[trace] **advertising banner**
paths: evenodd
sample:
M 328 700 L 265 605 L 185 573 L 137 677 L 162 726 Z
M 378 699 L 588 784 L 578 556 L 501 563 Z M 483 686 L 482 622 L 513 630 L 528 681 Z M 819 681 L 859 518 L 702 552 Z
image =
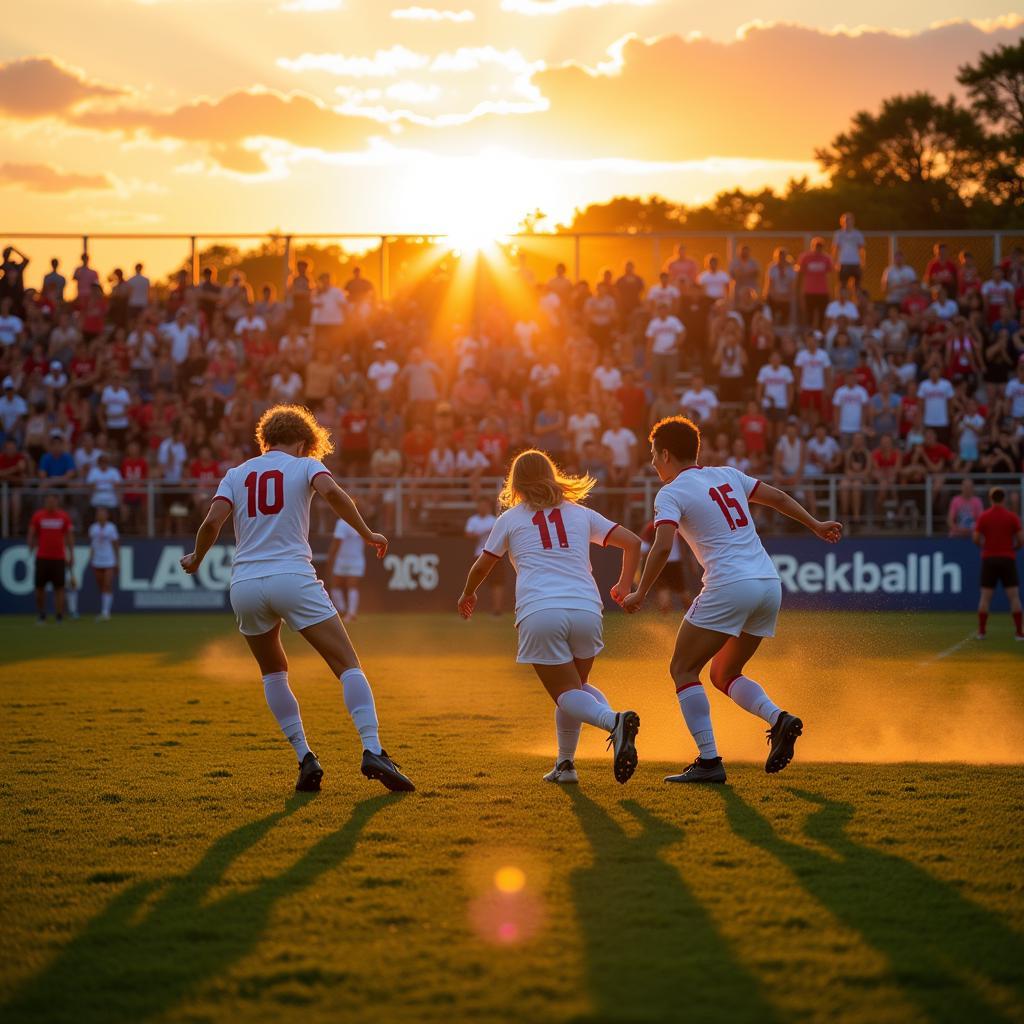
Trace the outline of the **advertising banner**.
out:
M 944 610 L 967 611 L 976 607 L 980 562 L 978 549 L 968 541 L 943 538 L 850 538 L 835 546 L 825 545 L 812 537 L 767 537 L 765 542 L 783 582 L 784 608 L 832 611 Z M 124 540 L 116 580 L 115 614 L 139 611 L 229 611 L 228 593 L 233 545 L 216 544 L 194 578 L 180 571 L 179 560 L 191 547 L 191 539 Z M 471 542 L 461 538 L 423 538 L 396 539 L 384 561 L 376 561 L 369 552 L 362 590 L 363 611 L 453 611 L 473 556 Z M 33 563 L 24 541 L 0 542 L 0 615 L 33 611 Z M 88 569 L 89 551 L 87 545 L 76 546 L 74 574 L 81 589 L 81 614 L 97 612 L 99 600 L 92 574 Z M 618 551 L 593 548 L 595 572 L 604 597 L 617 576 Z M 505 561 L 506 604 L 511 611 L 515 575 Z M 1005 595 L 999 593 L 993 610 L 1005 609 Z M 318 571 L 322 570 L 323 547 L 319 549 Z

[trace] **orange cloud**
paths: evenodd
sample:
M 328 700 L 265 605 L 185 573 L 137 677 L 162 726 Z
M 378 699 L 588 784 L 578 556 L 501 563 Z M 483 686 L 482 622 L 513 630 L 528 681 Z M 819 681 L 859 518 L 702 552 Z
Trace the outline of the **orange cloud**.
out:
M 47 55 L 17 59 L 0 64 L 0 112 L 10 117 L 29 119 L 64 114 L 87 101 L 127 95 L 127 89 L 112 86 L 87 78 L 84 72 Z
M 105 190 L 113 188 L 112 180 L 105 174 L 88 174 L 64 172 L 48 164 L 36 163 L 20 163 L 6 162 L 0 165 L 0 186 L 19 187 L 32 191 L 48 193 L 64 193 L 87 190 Z

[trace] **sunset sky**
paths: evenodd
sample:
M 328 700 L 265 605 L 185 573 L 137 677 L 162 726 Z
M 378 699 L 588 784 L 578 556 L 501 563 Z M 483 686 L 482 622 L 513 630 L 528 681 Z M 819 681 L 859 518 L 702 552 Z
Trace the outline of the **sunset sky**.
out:
M 5 23 L 0 48 L 0 111 L 5 142 L 0 159 L 0 231 L 354 231 L 506 232 L 534 207 L 566 220 L 575 206 L 625 192 L 697 202 L 724 187 L 783 183 L 791 175 L 814 174 L 812 148 L 827 141 L 857 108 L 873 108 L 884 95 L 923 87 L 943 95 L 955 90 L 956 65 L 1024 33 L 1024 18 L 1008 14 L 1007 0 L 935 0 L 903 3 L 863 0 L 856 6 L 859 25 L 848 27 L 850 5 L 785 0 L 771 5 L 773 22 L 762 21 L 765 7 L 745 0 L 720 5 L 681 0 L 422 0 L 183 0 L 37 0 Z

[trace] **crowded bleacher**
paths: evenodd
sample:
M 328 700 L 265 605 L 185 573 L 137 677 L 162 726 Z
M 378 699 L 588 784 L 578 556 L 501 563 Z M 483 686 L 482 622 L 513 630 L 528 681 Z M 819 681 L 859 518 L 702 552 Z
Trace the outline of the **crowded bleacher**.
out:
M 68 280 L 56 259 L 43 274 L 13 246 L 5 248 L 0 286 L 0 471 L 7 535 L 19 534 L 46 491 L 61 490 L 72 514 L 91 522 L 91 509 L 106 505 L 126 532 L 184 533 L 196 525 L 223 471 L 253 454 L 253 425 L 269 404 L 292 401 L 310 406 L 336 439 L 329 466 L 363 501 L 381 528 L 461 532 L 465 517 L 519 450 L 543 447 L 567 468 L 596 476 L 607 512 L 641 525 L 649 427 L 662 416 L 683 412 L 701 424 L 706 440 L 701 462 L 730 464 L 835 511 L 855 529 L 898 529 L 926 514 L 943 530 L 969 534 L 983 480 L 1016 478 L 1024 467 L 1024 250 L 1015 246 L 983 274 L 970 253 L 936 242 L 930 262 L 915 266 L 897 250 L 882 272 L 865 264 L 865 240 L 848 214 L 832 236 L 815 238 L 804 252 L 780 250 L 763 266 L 740 240 L 728 262 L 676 245 L 656 280 L 643 280 L 628 261 L 592 282 L 571 279 L 563 265 L 544 267 L 510 259 L 505 271 L 516 287 L 488 291 L 465 316 L 446 318 L 444 289 L 407 288 L 383 301 L 357 269 L 343 282 L 298 261 L 281 295 L 268 285 L 256 296 L 242 273 L 182 272 L 158 287 L 144 269 L 93 268 L 86 253 Z

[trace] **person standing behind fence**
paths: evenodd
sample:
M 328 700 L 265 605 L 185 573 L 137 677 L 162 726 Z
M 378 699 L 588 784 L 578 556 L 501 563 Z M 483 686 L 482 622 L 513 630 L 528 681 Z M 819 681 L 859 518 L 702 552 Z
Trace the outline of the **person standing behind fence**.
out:
M 1001 583 L 1005 589 L 1010 605 L 1017 641 L 1024 641 L 1024 630 L 1016 558 L 1017 550 L 1024 546 L 1024 532 L 1020 518 L 1004 506 L 1006 494 L 1002 487 L 994 487 L 989 491 L 990 507 L 978 517 L 973 534 L 974 543 L 982 548 L 981 557 L 980 596 L 978 608 L 978 632 L 974 639 L 981 640 L 986 639 L 990 604 L 996 587 Z
M 854 213 L 847 212 L 840 216 L 840 229 L 833 234 L 832 259 L 839 266 L 838 282 L 840 286 L 852 285 L 854 291 L 859 291 L 862 279 L 865 256 L 865 240 L 863 235 L 855 226 Z
M 817 237 L 812 240 L 811 247 L 801 255 L 798 261 L 797 291 L 801 302 L 804 325 L 820 331 L 829 299 L 829 275 L 833 269 L 833 261 L 826 251 L 823 238 Z
M 62 623 L 65 609 L 65 593 L 66 573 L 69 566 L 73 566 L 73 526 L 71 518 L 65 510 L 60 507 L 58 494 L 51 492 L 46 495 L 43 508 L 35 512 L 30 521 L 27 541 L 29 550 L 35 561 L 34 572 L 35 598 L 38 617 L 37 624 L 42 625 L 46 623 L 46 586 L 52 586 L 54 593 L 54 606 L 56 623 Z

